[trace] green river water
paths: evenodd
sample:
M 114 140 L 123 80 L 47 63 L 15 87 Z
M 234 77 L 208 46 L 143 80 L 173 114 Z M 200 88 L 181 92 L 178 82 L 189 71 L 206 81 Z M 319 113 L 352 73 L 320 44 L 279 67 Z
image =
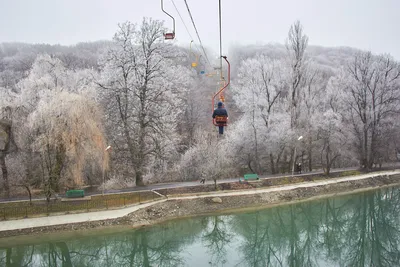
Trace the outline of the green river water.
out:
M 118 231 L 87 231 L 86 235 L 70 236 L 54 235 L 19 237 L 0 240 L 0 266 L 137 266 L 299 266 L 400 266 L 400 188 L 386 188 L 379 190 L 270 208 L 227 215 L 199 217 L 172 221 L 154 226 L 140 229 L 118 229 Z

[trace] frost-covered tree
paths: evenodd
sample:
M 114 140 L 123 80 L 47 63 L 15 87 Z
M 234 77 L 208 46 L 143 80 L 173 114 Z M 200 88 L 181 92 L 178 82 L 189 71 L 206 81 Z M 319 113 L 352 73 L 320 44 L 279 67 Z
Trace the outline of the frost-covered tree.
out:
M 214 180 L 215 189 L 217 186 L 217 180 L 222 178 L 229 177 L 234 173 L 232 154 L 232 146 L 230 142 L 230 138 L 223 139 L 217 138 L 214 135 L 201 132 L 196 137 L 197 142 L 182 155 L 179 165 L 179 172 L 181 175 L 182 180 L 198 180 L 202 178 L 206 180 Z
M 176 127 L 181 103 L 179 95 L 187 85 L 188 81 L 187 71 L 182 67 L 173 65 L 170 59 L 173 55 L 169 46 L 163 43 L 164 26 L 160 21 L 145 18 L 140 26 L 127 22 L 119 25 L 119 29 L 114 38 L 114 45 L 109 48 L 103 59 L 101 80 L 99 84 L 107 115 L 107 122 L 110 136 L 121 159 L 125 159 L 134 170 L 136 185 L 144 185 L 143 176 L 151 170 L 145 168 L 150 166 L 149 162 L 158 159 L 164 162 L 169 154 L 173 154 L 176 135 Z
M 306 155 L 307 159 L 308 170 L 311 171 L 313 167 L 313 161 L 320 157 L 316 157 L 318 153 L 314 153 L 316 146 L 316 141 L 318 133 L 318 125 L 323 118 L 320 115 L 325 111 L 322 102 L 323 97 L 326 93 L 326 85 L 329 78 L 328 74 L 318 69 L 318 66 L 314 64 L 309 64 L 306 70 L 303 74 L 304 85 L 299 94 L 299 115 L 297 127 L 298 136 L 304 136 L 303 143 L 304 150 L 299 153 L 301 156 Z
M 306 60 L 305 53 L 308 43 L 308 38 L 303 32 L 303 28 L 300 21 L 296 21 L 290 28 L 286 42 L 287 56 L 290 71 L 289 84 L 289 100 L 291 104 L 290 108 L 291 120 L 291 124 L 292 128 L 296 127 L 299 115 L 299 104 L 301 92 L 300 91 L 304 85 L 304 74 L 306 70 Z
M 92 100 L 78 94 L 67 92 L 59 92 L 53 96 L 50 100 L 41 100 L 38 105 L 36 111 L 29 116 L 31 130 L 36 133 L 35 140 L 32 145 L 34 151 L 39 152 L 42 160 L 42 168 L 44 176 L 45 185 L 57 191 L 60 183 L 59 179 L 64 178 L 61 184 L 71 188 L 82 185 L 84 180 L 83 176 L 83 172 L 85 165 L 95 165 L 102 166 L 104 145 L 105 143 L 101 121 L 101 113 L 97 104 Z
M 0 166 L 4 187 L 6 197 L 10 197 L 10 185 L 8 172 L 9 172 L 6 162 L 6 157 L 15 147 L 13 138 L 12 121 L 13 102 L 14 102 L 16 95 L 9 89 L 0 87 Z
M 15 125 L 18 145 L 21 149 L 23 160 L 27 164 L 25 168 L 31 168 L 33 162 L 38 158 L 41 172 L 42 184 L 48 200 L 53 192 L 58 192 L 61 186 L 73 187 L 82 185 L 83 181 L 82 175 L 85 165 L 97 163 L 100 167 L 104 158 L 102 155 L 105 144 L 101 119 L 101 112 L 93 96 L 94 85 L 91 81 L 93 75 L 85 71 L 71 71 L 66 69 L 60 60 L 47 55 L 42 55 L 37 58 L 27 78 L 21 81 L 18 86 L 21 93 L 16 101 L 16 110 Z M 29 180 L 34 171 L 26 171 L 26 179 Z
M 370 170 L 376 160 L 382 157 L 382 152 L 380 148 L 385 137 L 386 133 L 385 129 L 389 129 L 393 124 L 394 118 L 400 113 L 400 64 L 387 55 L 375 56 L 368 52 L 364 52 L 356 55 L 346 69 L 344 81 L 339 89 L 344 91 L 342 100 L 346 105 L 346 111 L 347 121 L 351 123 L 354 136 L 355 146 L 361 165 Z
M 243 127 L 234 128 L 242 132 L 241 136 L 252 137 L 244 141 L 238 147 L 242 151 L 243 149 L 247 151 L 247 166 L 254 172 L 261 172 L 261 167 L 260 165 L 262 158 L 270 157 L 271 167 L 275 173 L 275 160 L 278 158 L 279 150 L 274 150 L 267 146 L 268 141 L 272 141 L 268 134 L 275 127 L 271 123 L 271 118 L 277 113 L 282 112 L 283 105 L 282 101 L 282 97 L 284 93 L 287 79 L 285 76 L 288 72 L 285 68 L 284 62 L 279 60 L 273 60 L 263 55 L 242 62 L 238 70 L 238 75 L 237 80 L 232 89 L 234 95 L 235 103 L 243 113 L 242 121 Z
M 0 118 L 0 166 L 3 182 L 3 186 L 5 191 L 6 197 L 10 197 L 10 185 L 8 175 L 8 169 L 6 163 L 6 157 L 9 153 L 10 151 L 11 137 L 11 125 L 12 125 L 10 120 Z

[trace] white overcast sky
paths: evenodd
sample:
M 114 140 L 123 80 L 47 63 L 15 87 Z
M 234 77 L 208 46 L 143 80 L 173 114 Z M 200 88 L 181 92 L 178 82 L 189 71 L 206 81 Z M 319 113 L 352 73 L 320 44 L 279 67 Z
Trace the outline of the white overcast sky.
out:
M 400 58 L 400 0 L 222 0 L 223 42 L 225 53 L 231 44 L 241 44 L 284 43 L 290 25 L 297 19 L 301 21 L 312 45 L 333 46 L 347 46 L 369 50 L 375 53 L 391 53 L 396 59 Z M 31 43 L 74 44 L 78 42 L 111 39 L 117 28 L 117 23 L 127 21 L 140 22 L 144 16 L 165 20 L 168 27 L 172 26 L 171 21 L 160 10 L 160 0 L 0 0 L 0 42 L 18 41 Z M 206 46 L 217 52 L 219 39 L 218 30 L 218 0 L 187 0 L 203 43 Z M 190 39 L 170 0 L 164 0 L 166 10 L 176 17 L 177 43 L 189 45 Z M 194 38 L 196 36 L 183 0 L 174 0 Z

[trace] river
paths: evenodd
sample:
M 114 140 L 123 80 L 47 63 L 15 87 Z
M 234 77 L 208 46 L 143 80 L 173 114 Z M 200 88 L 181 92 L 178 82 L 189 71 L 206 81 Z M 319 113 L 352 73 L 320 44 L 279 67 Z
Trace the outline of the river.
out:
M 0 240 L 0 266 L 119 266 L 240 266 L 400 266 L 400 188 L 386 188 L 377 190 L 332 198 L 323 199 L 226 215 L 197 217 L 188 219 L 182 219 L 140 229 L 118 228 L 118 230 L 87 231 L 84 235 L 58 234 L 9 238 L 5 240 Z

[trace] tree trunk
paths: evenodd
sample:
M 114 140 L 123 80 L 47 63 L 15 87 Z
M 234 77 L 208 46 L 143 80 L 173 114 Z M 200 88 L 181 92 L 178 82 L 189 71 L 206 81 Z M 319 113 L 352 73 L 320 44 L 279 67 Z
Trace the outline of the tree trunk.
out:
M 330 164 L 331 166 L 329 157 L 330 151 L 330 145 L 328 142 L 326 153 L 326 173 L 325 171 L 326 176 L 329 176 L 330 172 Z
M 137 170 L 135 173 L 135 177 L 136 185 L 139 186 L 143 186 L 144 184 L 143 179 L 143 175 L 141 170 Z
M 375 133 L 375 129 L 372 130 L 371 142 L 369 154 L 369 168 L 372 169 L 374 164 L 375 163 L 379 163 L 375 160 L 379 158 L 379 155 L 378 155 L 376 146 L 377 142 L 377 137 Z
M 11 260 L 12 254 L 12 250 L 11 248 L 7 248 L 6 251 L 6 267 L 12 267 Z
M 275 165 L 273 155 L 274 154 L 270 153 L 270 157 L 271 169 L 272 174 L 275 174 L 276 173 L 275 169 Z
M 144 159 L 145 155 L 145 129 L 144 125 L 141 125 L 141 126 L 139 134 L 139 148 L 137 152 L 136 159 L 136 185 L 138 186 L 142 186 L 144 185 L 143 176 Z
M 255 150 L 254 149 L 255 157 L 255 169 L 256 173 L 260 173 L 260 165 L 259 158 L 258 147 L 258 143 L 257 128 L 255 126 L 255 112 L 253 109 L 252 125 L 254 134 Z
M 71 267 L 73 266 L 71 260 L 70 252 L 66 243 L 64 242 L 60 242 L 55 244 L 60 248 L 62 256 L 62 267 Z
M 295 153 L 296 149 L 294 148 L 291 149 L 290 160 L 290 164 L 288 169 L 288 173 L 291 173 L 292 171 L 292 169 L 296 162 L 296 158 L 294 157 L 296 157 Z
M 30 205 L 32 205 L 32 196 L 30 188 L 27 184 L 25 187 L 28 193 L 29 197 Z
M 364 142 L 363 147 L 364 147 L 363 151 L 363 155 L 364 169 L 369 169 L 368 152 L 368 130 L 367 125 L 364 124 Z
M 1 167 L 4 184 L 4 186 L 6 198 L 9 198 L 10 196 L 9 182 L 8 177 L 8 171 L 5 160 L 6 155 L 5 153 L 0 151 L 0 167 Z
M 308 146 L 309 145 L 307 153 L 308 157 L 308 169 L 311 173 L 312 169 L 312 155 L 311 138 L 309 138 L 309 142 Z
M 254 173 L 255 173 L 251 166 L 251 162 L 250 155 L 249 156 L 248 163 L 248 167 L 251 172 Z
M 53 171 L 51 183 L 51 189 L 55 192 L 59 192 L 60 186 L 59 181 L 60 183 L 61 175 L 64 163 L 65 153 L 63 148 L 61 148 L 56 150 L 55 161 L 55 165 Z M 75 188 L 77 186 L 74 180 L 75 179 L 72 179 L 73 183 L 72 186 Z
M 8 175 L 8 170 L 7 168 L 5 159 L 9 151 L 11 138 L 11 123 L 7 122 L 8 121 L 1 120 L 0 123 L 0 130 L 1 136 L 3 140 L 0 139 L 0 143 L 4 144 L 0 147 L 0 167 L 2 171 L 5 193 L 6 197 L 8 198 L 10 197 L 10 193 Z
M 142 253 L 143 259 L 143 267 L 149 267 L 150 265 L 149 257 L 148 252 L 148 245 L 146 233 L 142 233 L 141 236 Z

